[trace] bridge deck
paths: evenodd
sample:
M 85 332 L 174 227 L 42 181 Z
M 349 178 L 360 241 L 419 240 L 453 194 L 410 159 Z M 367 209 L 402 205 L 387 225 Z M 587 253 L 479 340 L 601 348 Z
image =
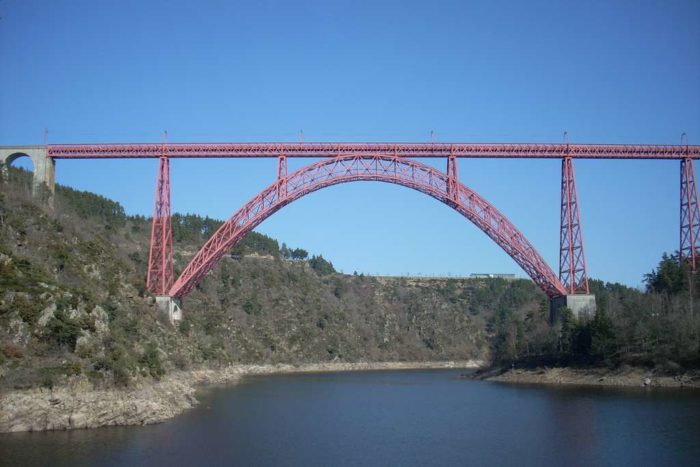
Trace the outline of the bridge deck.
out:
M 170 143 L 166 144 L 145 143 L 141 144 L 87 144 L 47 145 L 48 155 L 56 159 L 137 158 L 156 158 L 165 153 L 172 158 L 256 158 L 285 156 L 290 157 L 330 157 L 353 154 L 364 154 L 369 155 L 384 154 L 415 158 L 442 158 L 451 155 L 462 158 L 549 158 L 558 159 L 568 155 L 578 159 L 679 159 L 700 157 L 700 146 L 676 145 L 570 144 L 458 143 L 191 143 Z

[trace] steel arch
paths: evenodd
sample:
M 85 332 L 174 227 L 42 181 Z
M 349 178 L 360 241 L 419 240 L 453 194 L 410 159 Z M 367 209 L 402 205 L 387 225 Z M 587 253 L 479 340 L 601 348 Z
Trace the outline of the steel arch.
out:
M 440 171 L 417 161 L 393 155 L 378 154 L 374 155 L 342 155 L 306 166 L 285 177 L 281 177 L 249 201 L 218 229 L 189 263 L 169 291 L 169 296 L 181 298 L 188 294 L 221 259 L 226 253 L 250 231 L 273 213 L 300 197 L 325 187 L 355 181 L 381 181 L 409 187 L 433 197 L 453 208 L 473 223 L 498 244 L 533 280 L 550 298 L 566 294 L 566 290 L 548 264 L 515 226 L 494 207 L 474 191 Z

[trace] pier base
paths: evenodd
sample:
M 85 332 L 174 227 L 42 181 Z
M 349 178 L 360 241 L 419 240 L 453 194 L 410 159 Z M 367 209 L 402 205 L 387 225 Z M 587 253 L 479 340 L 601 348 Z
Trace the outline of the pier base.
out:
M 596 309 L 595 295 L 591 294 L 578 294 L 574 295 L 567 295 L 553 298 L 550 303 L 550 319 L 553 324 L 560 319 L 560 313 L 562 308 L 567 308 L 571 310 L 576 319 L 594 316 Z
M 179 301 L 173 297 L 167 296 L 155 296 L 156 304 L 160 310 L 166 313 L 171 324 L 174 324 L 182 320 L 182 312 Z

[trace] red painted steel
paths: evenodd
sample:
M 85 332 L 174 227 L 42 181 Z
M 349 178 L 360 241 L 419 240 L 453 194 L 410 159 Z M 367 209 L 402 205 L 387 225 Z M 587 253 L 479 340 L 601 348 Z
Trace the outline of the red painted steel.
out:
M 680 226 L 680 254 L 681 258 L 686 258 L 690 263 L 692 271 L 695 271 L 697 266 L 697 248 L 698 238 L 700 234 L 700 214 L 698 209 L 697 190 L 692 159 L 686 158 L 681 160 L 681 173 Z
M 458 185 L 459 185 L 457 158 L 452 154 L 448 157 L 447 164 L 447 174 L 448 178 L 447 187 L 447 191 L 448 197 L 454 201 L 458 201 L 459 191 Z
M 277 185 L 277 194 L 278 198 L 284 198 L 286 195 L 286 191 L 287 165 L 286 156 L 282 153 L 278 158 L 277 182 L 279 182 Z
M 573 163 L 572 157 L 564 157 L 562 161 L 561 201 L 560 238 L 560 253 L 559 278 L 568 294 L 589 294 L 589 286 L 586 268 L 583 239 Z
M 336 157 L 342 155 L 389 155 L 415 158 L 453 156 L 463 158 L 561 158 L 565 157 L 599 159 L 679 159 L 700 157 L 700 146 L 669 145 L 534 144 L 490 143 L 310 143 L 293 143 L 168 143 L 166 149 L 170 158 L 225 157 L 278 157 L 281 153 L 288 157 Z M 47 145 L 49 157 L 59 159 L 102 158 L 158 158 L 163 148 L 160 144 L 101 144 Z
M 450 206 L 476 225 L 506 251 L 549 297 L 564 295 L 567 291 L 543 258 L 509 220 L 494 207 L 476 193 L 457 181 L 455 196 L 448 193 L 450 178 L 447 174 L 414 160 L 406 159 L 398 156 L 374 154 L 370 156 L 356 155 L 345 155 L 323 160 L 300 169 L 284 178 L 279 178 L 236 212 L 205 244 L 190 262 L 171 288 L 168 295 L 181 298 L 188 294 L 223 257 L 238 242 L 257 225 L 284 206 L 305 195 L 325 187 L 341 183 L 357 181 L 380 181 L 402 185 L 427 194 Z M 283 191 L 279 189 L 282 183 L 287 188 Z
M 156 295 L 167 295 L 169 290 L 173 283 L 173 247 L 170 202 L 169 161 L 164 148 L 159 163 L 154 211 L 151 235 L 147 281 L 147 289 Z

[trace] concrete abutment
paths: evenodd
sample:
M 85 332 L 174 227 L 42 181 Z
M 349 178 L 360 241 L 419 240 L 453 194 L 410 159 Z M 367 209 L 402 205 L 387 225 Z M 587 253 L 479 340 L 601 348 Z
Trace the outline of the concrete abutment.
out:
M 580 318 L 593 317 L 597 309 L 596 304 L 595 295 L 591 294 L 574 294 L 570 295 L 566 295 L 553 298 L 550 302 L 550 322 L 555 323 L 561 319 L 561 310 L 567 308 L 571 310 L 575 318 L 579 319 Z
M 182 315 L 181 304 L 179 300 L 175 298 L 168 296 L 155 296 L 156 304 L 162 312 L 166 314 L 171 324 L 174 324 L 182 320 Z

